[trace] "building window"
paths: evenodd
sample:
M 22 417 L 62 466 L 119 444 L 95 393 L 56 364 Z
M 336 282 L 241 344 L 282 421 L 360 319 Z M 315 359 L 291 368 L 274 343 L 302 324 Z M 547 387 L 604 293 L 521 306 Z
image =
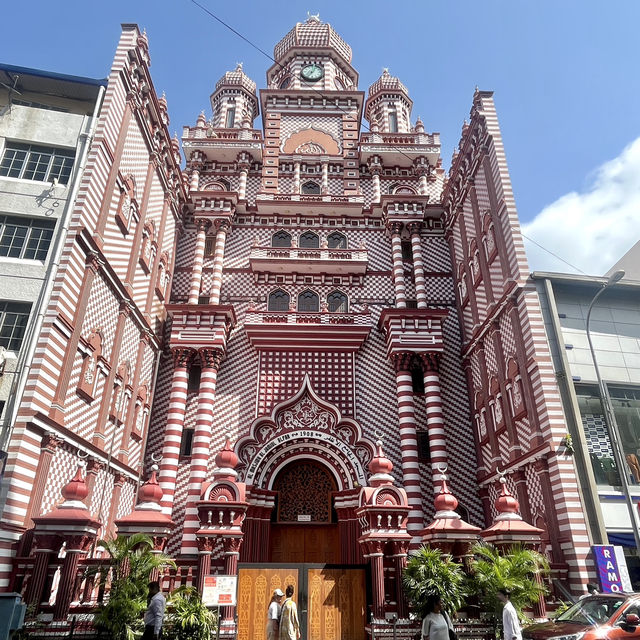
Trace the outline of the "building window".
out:
M 49 249 L 55 226 L 55 221 L 50 220 L 25 218 L 14 216 L 0 216 L 0 256 L 5 257 L 28 259 L 45 260 Z
M 290 77 L 286 77 L 280 82 L 279 89 L 281 89 L 283 90 L 288 88 L 290 84 L 291 80 Z
M 281 289 L 279 289 L 269 294 L 268 302 L 268 311 L 285 311 L 289 310 L 290 301 L 290 297 L 288 293 Z
M 319 312 L 319 296 L 311 290 L 307 290 L 298 295 L 298 311 L 303 312 Z
M 595 478 L 597 484 L 613 487 L 620 486 L 619 472 L 616 465 L 608 427 L 597 386 L 576 386 L 579 407 L 588 450 Z M 620 436 L 620 442 L 625 460 L 624 472 L 632 486 L 640 486 L 640 389 L 636 388 L 609 386 L 609 393 Z
M 425 394 L 424 377 L 422 367 L 418 366 L 414 366 L 411 370 L 412 382 L 412 389 L 414 393 L 421 394 Z
M 235 111 L 236 111 L 234 107 L 227 109 L 226 116 L 225 124 L 225 128 L 232 128 L 234 127 L 235 119 Z
M 346 295 L 339 291 L 334 291 L 327 296 L 327 301 L 329 312 L 344 313 L 348 313 L 348 299 Z
M 307 181 L 302 186 L 302 195 L 318 195 L 321 193 L 319 184 L 312 181 Z
M 395 111 L 391 111 L 388 116 L 389 120 L 389 132 L 393 133 L 398 132 L 398 121 L 397 114 Z
M 185 428 L 182 434 L 182 438 L 180 448 L 180 457 L 188 457 L 192 455 L 193 442 L 195 429 L 191 428 Z
M 310 231 L 308 231 L 300 235 L 299 240 L 299 248 L 319 248 L 319 237 L 317 234 Z
M 65 149 L 12 142 L 8 142 L 5 147 L 0 167 L 0 176 L 47 182 L 51 182 L 56 178 L 60 184 L 67 184 L 72 170 L 76 151 Z
M 429 436 L 427 431 L 419 430 L 416 432 L 417 440 L 417 445 L 418 461 L 424 463 L 430 463 L 430 453 Z
M 0 301 L 0 346 L 4 347 L 9 351 L 19 352 L 21 346 L 29 317 L 30 313 L 31 305 L 27 303 L 4 301 Z
M 187 393 L 199 393 L 200 386 L 201 372 L 201 367 L 197 364 L 191 364 L 189 371 L 188 380 L 188 384 Z
M 405 262 L 412 262 L 413 260 L 412 244 L 411 241 L 402 241 L 401 245 L 402 255 L 402 260 Z
M 272 236 L 271 246 L 278 248 L 291 248 L 292 235 L 285 231 L 279 231 Z
M 332 232 L 327 238 L 328 248 L 333 249 L 347 249 L 347 239 L 345 235 L 341 233 L 337 232 Z

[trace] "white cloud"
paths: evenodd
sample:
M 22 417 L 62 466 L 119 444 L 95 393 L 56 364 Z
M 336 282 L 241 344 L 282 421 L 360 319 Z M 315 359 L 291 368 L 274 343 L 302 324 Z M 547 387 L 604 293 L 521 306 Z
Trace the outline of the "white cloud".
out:
M 610 269 L 640 238 L 640 137 L 623 150 L 618 157 L 605 163 L 597 169 L 587 190 L 583 193 L 573 192 L 568 193 L 546 207 L 531 221 L 522 225 L 523 233 L 560 257 L 591 275 L 601 275 Z M 526 246 L 531 270 L 571 272 L 570 267 L 525 239 Z

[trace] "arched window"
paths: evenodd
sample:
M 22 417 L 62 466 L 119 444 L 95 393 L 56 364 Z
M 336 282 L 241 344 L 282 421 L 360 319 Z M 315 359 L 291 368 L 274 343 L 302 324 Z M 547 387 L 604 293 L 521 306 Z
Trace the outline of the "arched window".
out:
M 291 243 L 292 239 L 291 235 L 285 231 L 282 230 L 275 233 L 272 237 L 271 247 L 291 247 Z
M 319 195 L 321 192 L 320 187 L 318 183 L 311 181 L 307 181 L 302 186 L 302 195 Z
M 327 300 L 328 308 L 330 312 L 344 313 L 348 313 L 348 299 L 346 295 L 339 291 L 334 291 L 327 296 Z
M 393 193 L 395 194 L 406 195 L 415 194 L 415 190 L 411 187 L 404 185 L 397 185 L 394 189 Z
M 319 296 L 311 290 L 306 290 L 301 293 L 298 297 L 298 305 L 297 309 L 301 312 L 319 312 Z
M 337 232 L 330 233 L 327 238 L 328 248 L 333 249 L 347 249 L 347 240 L 345 235 L 341 233 Z
M 307 231 L 300 235 L 299 240 L 299 248 L 319 248 L 319 237 L 315 232 Z
M 389 124 L 389 132 L 393 133 L 398 132 L 398 117 L 396 112 L 392 110 L 389 114 L 388 118 Z
M 225 128 L 232 128 L 234 127 L 235 119 L 235 111 L 236 113 L 235 107 L 231 107 L 227 109 L 225 123 Z
M 288 76 L 287 76 L 280 82 L 279 89 L 286 89 L 289 87 L 291 80 L 292 79 Z
M 290 297 L 288 293 L 281 289 L 278 289 L 269 294 L 268 303 L 268 311 L 285 311 L 289 310 L 290 301 Z

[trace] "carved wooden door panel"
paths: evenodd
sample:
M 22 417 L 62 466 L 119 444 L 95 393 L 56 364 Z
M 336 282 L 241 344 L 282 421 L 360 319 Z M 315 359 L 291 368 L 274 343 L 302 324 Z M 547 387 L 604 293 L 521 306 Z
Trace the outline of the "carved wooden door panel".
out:
M 284 592 L 287 585 L 293 585 L 295 590 L 293 598 L 297 603 L 300 581 L 298 568 L 280 568 L 267 566 L 259 568 L 240 568 L 238 583 L 238 631 L 237 636 L 238 640 L 266 640 L 266 633 L 267 611 L 274 589 L 279 588 Z
M 366 605 L 365 572 L 361 569 L 353 569 L 309 568 L 306 575 L 308 612 L 307 627 L 307 640 L 364 640 L 365 636 Z

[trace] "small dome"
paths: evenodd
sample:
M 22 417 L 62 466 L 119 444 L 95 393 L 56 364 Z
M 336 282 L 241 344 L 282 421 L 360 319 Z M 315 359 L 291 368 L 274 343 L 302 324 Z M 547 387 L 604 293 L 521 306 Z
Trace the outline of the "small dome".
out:
M 215 463 L 217 468 L 214 472 L 214 476 L 219 478 L 232 476 L 233 477 L 237 476 L 235 469 L 239 461 L 238 457 L 233 450 L 229 436 L 227 436 L 224 447 L 215 457 Z
M 61 492 L 65 502 L 74 502 L 78 501 L 81 502 L 90 494 L 84 478 L 83 471 L 84 463 L 78 463 L 78 467 L 75 475 L 71 481 L 63 487 Z
M 316 50 L 320 48 L 330 48 L 337 52 L 346 62 L 350 63 L 352 59 L 352 49 L 328 23 L 324 23 L 320 20 L 319 15 L 310 15 L 305 22 L 299 23 L 277 43 L 274 49 L 274 57 L 275 61 L 281 61 L 291 49 L 307 48 Z
M 434 500 L 434 504 L 436 512 L 436 517 L 438 517 L 438 513 L 444 512 L 448 512 L 448 517 L 451 517 L 451 513 L 455 511 L 459 503 L 456 497 L 451 493 L 446 480 L 446 476 L 442 473 L 441 480 L 441 487 L 440 491 Z
M 396 77 L 390 75 L 389 71 L 385 68 L 378 80 L 371 85 L 369 89 L 369 98 L 379 93 L 392 91 L 397 92 L 403 92 L 408 98 L 409 92 L 405 85 Z
M 199 128 L 206 128 L 207 124 L 207 123 L 204 111 L 203 112 L 202 110 L 197 119 L 196 126 Z
M 215 89 L 216 91 L 225 86 L 240 86 L 246 90 L 249 94 L 256 95 L 256 83 L 247 76 L 244 72 L 242 63 L 237 63 L 236 68 L 232 71 L 228 71 L 217 81 Z
M 155 464 L 152 468 L 152 472 L 150 477 L 140 488 L 138 492 L 138 497 L 139 503 L 154 503 L 159 504 L 163 496 L 163 492 L 157 480 L 157 467 Z
M 510 492 L 507 486 L 507 482 L 505 477 L 501 477 L 500 482 L 502 485 L 502 490 L 495 502 L 495 507 L 498 513 L 497 520 L 501 516 L 510 518 L 511 519 L 521 519 L 519 512 L 519 504 L 517 500 Z
M 379 439 L 376 443 L 376 453 L 368 465 L 368 469 L 372 475 L 371 476 L 369 482 L 371 486 L 379 486 L 383 484 L 393 484 L 393 478 L 390 474 L 393 468 L 393 464 L 384 454 L 382 448 L 382 443 Z

